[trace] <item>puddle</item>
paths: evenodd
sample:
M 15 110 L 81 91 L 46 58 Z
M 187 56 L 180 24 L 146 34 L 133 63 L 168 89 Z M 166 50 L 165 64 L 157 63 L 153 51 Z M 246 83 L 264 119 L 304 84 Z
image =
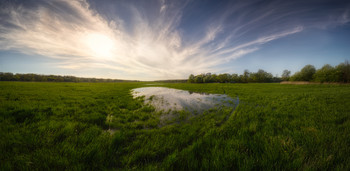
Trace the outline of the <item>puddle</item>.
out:
M 151 83 L 149 84 L 144 84 L 147 85 L 165 85 L 161 83 Z
M 238 105 L 239 101 L 238 97 L 234 99 L 226 95 L 218 94 L 196 93 L 188 91 L 169 88 L 161 87 L 145 87 L 141 88 L 137 88 L 132 90 L 133 97 L 145 96 L 145 103 L 149 103 L 155 107 L 157 111 L 175 111 L 186 110 L 192 113 L 201 113 L 204 111 L 214 107 L 219 107 L 223 106 L 234 107 Z

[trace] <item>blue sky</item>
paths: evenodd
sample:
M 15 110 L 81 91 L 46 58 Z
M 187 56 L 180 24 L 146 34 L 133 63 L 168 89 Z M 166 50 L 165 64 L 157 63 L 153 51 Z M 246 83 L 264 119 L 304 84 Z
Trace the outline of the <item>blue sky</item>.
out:
M 189 74 L 212 73 L 236 73 L 240 74 L 246 69 L 253 72 L 262 69 L 275 75 L 280 75 L 284 69 L 291 70 L 293 74 L 307 64 L 313 64 L 317 69 L 326 64 L 336 65 L 350 59 L 350 1 L 322 0 L 296 1 L 258 1 L 252 0 L 238 1 L 190 0 L 186 1 L 152 0 L 6 0 L 0 0 L 0 72 L 27 73 L 69 75 L 87 77 L 151 80 L 187 78 Z

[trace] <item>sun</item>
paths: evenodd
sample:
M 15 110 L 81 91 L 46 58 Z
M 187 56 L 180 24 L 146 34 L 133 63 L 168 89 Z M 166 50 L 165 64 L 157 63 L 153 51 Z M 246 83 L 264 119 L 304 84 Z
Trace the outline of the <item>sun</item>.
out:
M 88 47 L 92 52 L 94 54 L 92 55 L 98 58 L 102 58 L 107 59 L 112 57 L 113 53 L 114 43 L 112 39 L 107 36 L 103 34 L 97 33 L 87 34 L 86 42 Z

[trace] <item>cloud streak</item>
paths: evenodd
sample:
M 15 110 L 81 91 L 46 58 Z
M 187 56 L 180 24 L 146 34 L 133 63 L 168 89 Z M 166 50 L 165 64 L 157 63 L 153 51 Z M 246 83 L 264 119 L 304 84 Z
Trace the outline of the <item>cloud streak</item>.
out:
M 58 67 L 75 70 L 80 69 L 106 69 L 113 70 L 119 78 L 150 80 L 155 79 L 186 78 L 190 73 L 215 72 L 220 69 L 220 65 L 243 56 L 257 51 L 265 43 L 300 32 L 311 26 L 320 26 L 319 22 L 324 18 L 316 17 L 316 22 L 305 21 L 284 23 L 284 20 L 292 18 L 296 14 L 303 14 L 303 12 L 284 12 L 284 16 L 278 15 L 282 12 L 269 6 L 259 8 L 256 13 L 248 10 L 255 10 L 247 7 L 253 4 L 240 4 L 247 12 L 242 12 L 235 8 L 226 8 L 226 12 L 210 15 L 207 20 L 201 20 L 204 26 L 203 28 L 192 26 L 196 32 L 187 31 L 190 26 L 183 26 L 183 19 L 188 12 L 183 4 L 163 0 L 155 2 L 154 9 L 148 10 L 134 4 L 127 4 L 127 10 L 131 15 L 125 18 L 123 14 L 116 14 L 108 18 L 86 1 L 57 0 L 43 1 L 38 0 L 24 4 L 5 4 L 6 8 L 1 10 L 0 35 L 0 50 L 13 50 L 32 55 L 36 54 L 59 60 Z M 338 17 L 337 24 L 343 24 L 349 22 L 348 11 L 344 11 Z M 27 5 L 31 3 L 35 5 Z

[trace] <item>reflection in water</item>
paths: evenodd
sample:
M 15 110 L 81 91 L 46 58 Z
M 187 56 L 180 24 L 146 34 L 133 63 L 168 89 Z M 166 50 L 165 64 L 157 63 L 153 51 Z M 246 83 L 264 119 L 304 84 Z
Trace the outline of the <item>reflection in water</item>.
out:
M 186 110 L 192 112 L 198 112 L 200 113 L 211 108 L 215 107 L 226 106 L 230 106 L 234 107 L 239 103 L 239 99 L 233 99 L 226 95 L 214 94 L 200 93 L 196 93 L 182 90 L 160 87 L 145 87 L 133 89 L 133 93 L 134 97 L 145 96 L 145 103 L 149 103 L 155 107 L 159 111 L 163 110 L 164 111 L 171 111 L 175 110 L 177 111 L 182 110 Z
M 147 85 L 153 85 L 155 86 L 160 85 L 164 85 L 161 83 L 152 83 L 148 84 L 144 84 Z

